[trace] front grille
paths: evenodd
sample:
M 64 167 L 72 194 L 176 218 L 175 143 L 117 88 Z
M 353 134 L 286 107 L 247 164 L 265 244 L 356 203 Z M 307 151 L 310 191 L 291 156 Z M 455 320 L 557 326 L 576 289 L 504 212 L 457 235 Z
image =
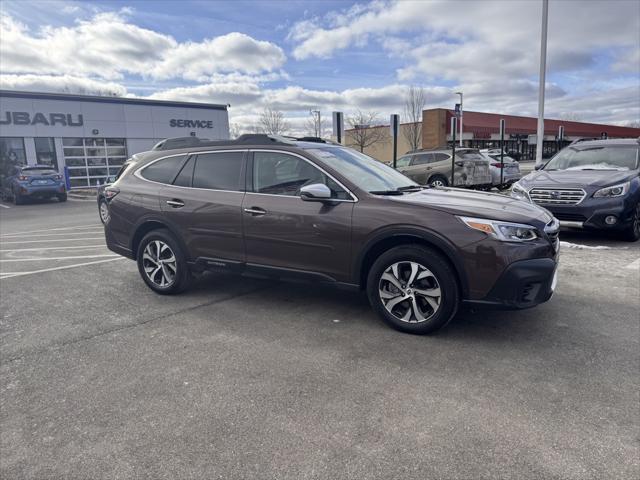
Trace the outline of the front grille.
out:
M 562 221 L 566 221 L 583 222 L 587 220 L 586 216 L 580 214 L 562 213 L 554 213 L 554 215 L 558 220 Z
M 529 193 L 530 198 L 534 203 L 546 205 L 575 205 L 581 202 L 587 194 L 583 189 L 563 189 L 541 188 L 533 188 Z

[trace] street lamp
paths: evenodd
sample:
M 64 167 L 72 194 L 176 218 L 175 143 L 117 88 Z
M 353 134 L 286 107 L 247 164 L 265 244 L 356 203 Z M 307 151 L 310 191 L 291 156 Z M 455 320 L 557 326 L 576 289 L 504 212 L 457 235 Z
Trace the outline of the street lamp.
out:
M 460 115 L 459 113 L 460 121 L 460 126 L 459 131 L 460 133 L 459 144 L 461 148 L 463 145 L 463 92 L 455 92 L 456 94 L 460 96 Z

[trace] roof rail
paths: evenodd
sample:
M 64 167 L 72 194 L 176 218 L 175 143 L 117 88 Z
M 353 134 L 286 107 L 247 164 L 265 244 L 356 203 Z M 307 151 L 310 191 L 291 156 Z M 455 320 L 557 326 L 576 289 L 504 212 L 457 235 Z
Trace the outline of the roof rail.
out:
M 244 134 L 233 140 L 223 140 L 213 141 L 192 136 L 184 137 L 168 138 L 157 143 L 152 149 L 154 151 L 160 151 L 194 147 L 251 145 L 273 145 L 294 146 L 297 141 L 316 143 L 332 144 L 339 145 L 333 141 L 311 136 L 299 137 L 262 134 Z

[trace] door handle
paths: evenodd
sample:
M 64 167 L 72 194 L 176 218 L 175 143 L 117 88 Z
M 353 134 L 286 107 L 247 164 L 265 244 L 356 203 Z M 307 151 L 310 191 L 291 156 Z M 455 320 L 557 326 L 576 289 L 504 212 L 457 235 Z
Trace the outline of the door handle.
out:
M 244 212 L 250 214 L 254 216 L 262 216 L 266 214 L 266 210 L 256 207 L 252 207 L 250 208 L 244 208 Z
M 185 203 L 178 199 L 171 199 L 173 200 L 168 200 L 167 199 L 166 204 L 174 208 L 179 208 L 184 207 Z

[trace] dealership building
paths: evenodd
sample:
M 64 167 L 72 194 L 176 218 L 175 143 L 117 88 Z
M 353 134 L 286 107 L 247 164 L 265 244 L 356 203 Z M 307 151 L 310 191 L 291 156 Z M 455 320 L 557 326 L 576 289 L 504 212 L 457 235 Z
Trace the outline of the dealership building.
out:
M 2 173 L 7 172 L 11 165 L 24 165 L 47 164 L 61 172 L 66 170 L 71 188 L 81 188 L 103 183 L 107 177 L 115 174 L 128 157 L 136 153 L 151 149 L 158 141 L 171 137 L 197 136 L 214 140 L 230 138 L 227 105 L 149 100 L 143 99 L 9 91 L 0 90 L 0 166 Z
M 499 147 L 500 138 L 500 120 L 505 119 L 505 147 L 507 151 L 518 152 L 521 159 L 536 159 L 536 149 L 537 117 L 507 115 L 470 111 L 464 111 L 463 116 L 463 143 L 464 147 L 483 148 Z M 544 119 L 543 157 L 548 158 L 573 141 L 585 138 L 640 138 L 640 129 L 621 126 L 554 119 Z M 453 110 L 438 108 L 423 110 L 421 126 L 421 147 L 426 149 L 448 147 L 451 143 L 451 118 L 456 115 Z M 379 160 L 387 162 L 391 161 L 393 156 L 393 145 L 389 126 L 371 126 L 370 128 L 382 129 L 383 135 L 381 139 L 365 149 L 364 152 Z M 401 124 L 398 142 L 398 156 L 412 149 L 402 132 L 412 124 Z M 354 147 L 353 130 L 346 130 L 345 135 L 345 144 Z M 558 138 L 560 127 L 563 127 L 563 142 Z M 456 137 L 459 141 L 459 130 Z

